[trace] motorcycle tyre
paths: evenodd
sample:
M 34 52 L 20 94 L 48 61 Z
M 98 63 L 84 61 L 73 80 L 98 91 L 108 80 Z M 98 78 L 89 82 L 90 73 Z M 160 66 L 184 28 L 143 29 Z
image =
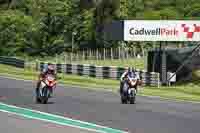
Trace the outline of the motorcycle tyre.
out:
M 42 103 L 43 104 L 47 104 L 48 100 L 48 98 L 44 97 L 43 96 L 41 104 Z
M 127 104 L 128 102 L 127 98 L 125 96 L 121 96 L 121 103 L 123 104 Z
M 130 97 L 130 104 L 135 104 L 136 99 L 136 95 L 135 92 L 131 92 L 134 93 L 132 95 L 134 96 Z
M 35 93 L 36 91 L 36 103 L 41 103 L 41 100 L 39 96 L 39 93 L 36 89 Z
M 48 93 L 47 92 L 49 91 L 48 88 L 43 88 L 43 91 L 46 91 L 42 93 L 45 93 L 45 97 L 44 95 L 41 99 L 41 103 L 43 104 L 47 104 L 48 100 Z

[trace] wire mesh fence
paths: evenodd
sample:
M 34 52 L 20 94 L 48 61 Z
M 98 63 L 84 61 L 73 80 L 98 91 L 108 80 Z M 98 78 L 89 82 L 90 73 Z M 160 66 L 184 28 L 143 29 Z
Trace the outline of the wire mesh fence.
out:
M 143 55 L 143 53 L 139 53 L 135 51 L 130 49 L 114 48 L 106 48 L 104 49 L 85 49 L 73 52 L 66 52 L 59 54 L 54 55 L 56 56 L 52 56 L 34 57 L 29 56 L 22 58 L 23 57 L 19 57 L 29 63 L 44 62 L 54 63 L 69 64 L 87 64 L 101 66 L 109 66 L 128 67 L 134 67 L 141 70 L 146 70 L 147 62 L 147 52 L 145 51 Z
M 112 48 L 105 48 L 103 49 L 86 49 L 74 52 L 75 53 L 67 52 L 63 53 L 59 55 L 57 54 L 53 59 L 51 56 L 51 59 L 41 59 L 44 61 L 51 61 L 57 63 L 63 63 L 67 64 L 67 63 L 86 64 L 96 65 L 105 66 L 123 66 L 127 67 L 130 66 L 135 67 L 139 69 L 146 69 L 147 56 L 147 52 L 142 53 L 138 53 L 132 49 Z
M 104 60 L 108 59 L 112 60 L 117 59 L 124 60 L 132 58 L 141 58 L 147 55 L 147 51 L 141 52 L 139 53 L 134 50 L 134 48 L 123 48 L 117 47 L 119 48 L 111 48 L 93 49 L 85 49 L 77 51 L 73 53 L 67 52 L 63 55 L 65 55 L 65 60 L 77 61 L 78 60 Z

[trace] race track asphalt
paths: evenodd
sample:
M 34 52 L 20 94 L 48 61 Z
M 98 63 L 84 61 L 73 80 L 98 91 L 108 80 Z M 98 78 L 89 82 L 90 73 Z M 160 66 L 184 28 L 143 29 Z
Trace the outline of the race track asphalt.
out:
M 17 116 L 12 114 L 4 113 L 0 112 L 0 122 L 1 120 L 0 128 L 0 132 L 3 133 L 67 133 L 65 132 L 72 133 L 95 133 L 95 132 L 83 130 L 76 128 L 54 124 L 48 122 L 44 122 L 42 121 L 29 119 L 22 117 Z
M 0 102 L 17 106 L 41 111 L 64 116 L 76 119 L 93 123 L 104 126 L 128 131 L 132 133 L 191 133 L 195 133 L 200 132 L 200 104 L 196 103 L 176 102 L 169 100 L 160 100 L 159 98 L 137 97 L 136 104 L 132 105 L 129 104 L 125 105 L 120 104 L 120 99 L 119 95 L 111 92 L 105 91 L 98 91 L 86 89 L 75 87 L 70 87 L 58 86 L 55 91 L 54 96 L 50 101 L 50 103 L 45 105 L 35 103 L 33 87 L 34 88 L 36 83 L 32 82 L 26 82 L 12 79 L 4 78 L 0 78 Z

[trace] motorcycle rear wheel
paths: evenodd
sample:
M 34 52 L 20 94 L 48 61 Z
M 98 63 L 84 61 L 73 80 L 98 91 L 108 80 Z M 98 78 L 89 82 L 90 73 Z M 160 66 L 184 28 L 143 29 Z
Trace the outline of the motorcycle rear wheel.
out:
M 44 97 L 42 99 L 42 104 L 47 104 L 48 100 L 48 98 Z
M 36 98 L 36 103 L 41 103 L 41 99 L 37 97 Z
M 127 98 L 125 96 L 121 96 L 121 103 L 123 104 L 127 104 L 128 102 Z
M 36 101 L 36 103 L 41 103 L 40 94 L 39 95 L 39 90 L 36 89 L 35 91 L 36 95 L 35 99 Z

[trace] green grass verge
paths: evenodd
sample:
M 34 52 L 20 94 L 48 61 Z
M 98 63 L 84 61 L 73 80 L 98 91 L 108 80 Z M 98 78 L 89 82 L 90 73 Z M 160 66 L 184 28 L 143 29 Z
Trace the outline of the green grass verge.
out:
M 191 83 L 184 85 L 180 85 L 172 87 L 159 87 L 161 88 L 153 87 L 144 87 L 139 91 L 139 95 L 152 96 L 158 96 L 162 98 L 164 98 L 178 100 L 195 101 L 200 102 L 200 85 L 198 84 Z M 60 79 L 59 82 L 66 85 L 72 86 L 79 86 L 83 88 L 96 89 L 103 89 L 112 90 L 113 92 L 117 92 L 119 87 L 119 81 L 115 80 L 104 79 L 100 79 L 82 76 L 70 75 L 59 74 Z M 0 75 L 12 77 L 29 80 L 37 80 L 37 78 L 38 72 L 29 69 L 23 70 L 25 69 L 22 69 L 0 64 Z

